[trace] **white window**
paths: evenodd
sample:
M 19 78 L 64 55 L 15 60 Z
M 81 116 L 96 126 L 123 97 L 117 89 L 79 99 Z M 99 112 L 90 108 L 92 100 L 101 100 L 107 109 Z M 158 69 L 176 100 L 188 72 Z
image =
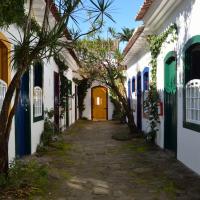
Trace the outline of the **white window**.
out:
M 43 112 L 43 100 L 42 89 L 40 87 L 36 86 L 35 88 L 34 86 L 34 117 L 38 117 L 42 116 Z
M 3 104 L 3 100 L 4 100 L 7 89 L 7 84 L 2 80 L 0 80 L 0 111 L 1 109 Z
M 192 122 L 190 123 L 200 124 L 200 79 L 194 79 L 190 81 L 186 84 L 186 122 Z

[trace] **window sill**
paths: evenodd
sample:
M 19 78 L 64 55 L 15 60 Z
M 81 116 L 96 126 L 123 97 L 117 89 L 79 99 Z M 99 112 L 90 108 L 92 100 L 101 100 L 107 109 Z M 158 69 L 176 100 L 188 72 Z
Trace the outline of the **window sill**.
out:
M 44 116 L 42 115 L 43 116 L 35 117 L 34 116 L 33 121 L 34 123 L 40 121 L 44 120 Z
M 184 121 L 183 123 L 183 127 L 194 131 L 200 132 L 200 124 L 196 124 L 189 122 Z

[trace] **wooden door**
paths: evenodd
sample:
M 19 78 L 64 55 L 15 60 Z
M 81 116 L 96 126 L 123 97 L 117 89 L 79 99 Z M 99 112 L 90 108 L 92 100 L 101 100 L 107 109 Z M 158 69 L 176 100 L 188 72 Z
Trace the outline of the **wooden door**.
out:
M 21 82 L 21 88 L 20 92 L 19 101 L 16 112 L 15 117 L 15 137 L 16 155 L 17 157 L 21 157 L 25 155 L 27 155 L 31 153 L 31 135 L 30 116 L 30 109 L 29 90 L 29 72 L 26 72 L 23 76 Z
M 108 103 L 107 102 L 107 88 L 106 88 L 102 86 L 100 86 L 92 88 L 92 119 L 95 120 L 107 120 L 107 112 L 108 114 L 107 107 Z
M 79 119 L 77 117 L 77 105 L 78 107 L 77 102 L 77 86 L 75 86 L 75 120 Z
M 137 128 L 140 130 L 142 130 L 142 95 L 141 80 L 141 73 L 139 72 L 137 76 Z
M 60 94 L 59 89 L 59 74 L 56 72 L 54 72 L 54 126 L 56 127 L 54 127 L 56 131 L 59 131 L 59 92 Z
M 176 72 L 176 60 L 174 56 L 168 58 L 165 62 L 165 66 L 164 93 L 164 120 L 164 144 L 165 148 L 171 150 L 175 152 L 177 151 L 177 95 Z

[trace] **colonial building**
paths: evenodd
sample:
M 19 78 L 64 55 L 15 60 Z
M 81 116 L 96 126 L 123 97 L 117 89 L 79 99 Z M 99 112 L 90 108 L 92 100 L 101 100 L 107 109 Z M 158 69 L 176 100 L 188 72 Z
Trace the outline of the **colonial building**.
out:
M 127 71 L 129 96 L 131 99 L 135 117 L 138 128 L 146 132 L 149 132 L 148 117 L 143 106 L 143 103 L 149 88 L 148 86 L 151 79 L 151 65 L 150 67 L 151 56 L 146 39 L 147 35 L 154 34 L 161 34 L 173 24 L 177 24 L 177 40 L 173 42 L 169 42 L 169 37 L 163 44 L 157 60 L 158 65 L 157 70 L 157 89 L 160 95 L 159 109 L 160 119 L 159 130 L 156 138 L 156 142 L 161 148 L 168 149 L 174 152 L 178 160 L 179 160 L 191 169 L 200 174 L 200 103 L 199 99 L 200 95 L 199 89 L 200 85 L 200 27 L 198 21 L 200 15 L 199 11 L 200 7 L 200 1 L 196 0 L 187 1 L 187 0 L 146 0 L 136 17 L 136 20 L 143 21 L 143 25 L 136 30 L 129 42 L 125 50 L 125 57 L 124 62 L 128 67 Z
M 56 128 L 62 130 L 74 123 L 78 118 L 78 109 L 76 89 L 76 85 L 73 81 L 73 78 L 78 76 L 73 72 L 78 69 L 79 65 L 78 59 L 73 51 L 69 49 L 64 49 L 60 51 L 60 56 L 69 69 L 62 74 L 68 83 L 68 94 L 66 97 L 66 106 L 64 109 L 64 114 L 62 118 L 60 116 L 61 112 L 60 101 L 60 87 L 61 83 L 60 78 L 59 68 L 53 57 L 48 60 L 44 59 L 34 64 L 29 71 L 24 74 L 21 81 L 21 86 L 19 102 L 15 116 L 13 119 L 9 143 L 9 159 L 11 160 L 16 157 L 20 157 L 25 155 L 35 153 L 37 146 L 40 142 L 40 137 L 44 129 L 45 110 L 54 110 L 54 118 L 53 118 Z M 1 108 L 7 87 L 15 73 L 15 72 L 10 65 L 10 50 L 14 48 L 14 44 L 10 37 L 10 33 L 20 40 L 20 36 L 17 27 L 13 24 L 6 30 L 0 30 L 0 106 Z M 44 13 L 45 1 L 41 1 L 36 0 L 33 5 L 34 9 L 34 17 L 38 24 L 41 25 L 41 20 Z M 50 17 L 51 23 L 56 23 L 56 11 L 52 6 Z

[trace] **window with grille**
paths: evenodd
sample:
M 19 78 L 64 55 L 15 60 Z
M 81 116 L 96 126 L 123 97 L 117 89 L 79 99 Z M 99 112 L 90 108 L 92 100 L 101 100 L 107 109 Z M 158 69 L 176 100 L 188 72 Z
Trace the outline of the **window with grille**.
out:
M 42 89 L 39 87 L 34 87 L 34 117 L 41 117 L 43 114 L 43 100 Z
M 0 80 L 0 110 L 1 110 L 5 96 L 7 89 L 7 84 L 2 80 Z
M 195 41 L 192 37 L 186 44 L 185 46 L 184 65 L 184 83 L 185 81 L 184 90 L 183 102 L 184 106 L 184 117 L 183 126 L 186 128 L 197 131 L 200 131 L 200 69 L 199 65 L 200 61 L 200 40 L 196 38 Z
M 33 114 L 33 118 L 34 122 L 36 122 L 42 120 L 43 120 L 44 115 L 43 106 L 43 67 L 42 63 L 38 61 L 34 65 L 34 72 L 33 81 L 34 88 L 33 86 L 34 100 L 33 104 L 34 103 L 33 107 L 34 111 Z
M 200 79 L 194 79 L 190 81 L 186 84 L 186 122 L 192 122 L 190 123 L 200 124 Z

